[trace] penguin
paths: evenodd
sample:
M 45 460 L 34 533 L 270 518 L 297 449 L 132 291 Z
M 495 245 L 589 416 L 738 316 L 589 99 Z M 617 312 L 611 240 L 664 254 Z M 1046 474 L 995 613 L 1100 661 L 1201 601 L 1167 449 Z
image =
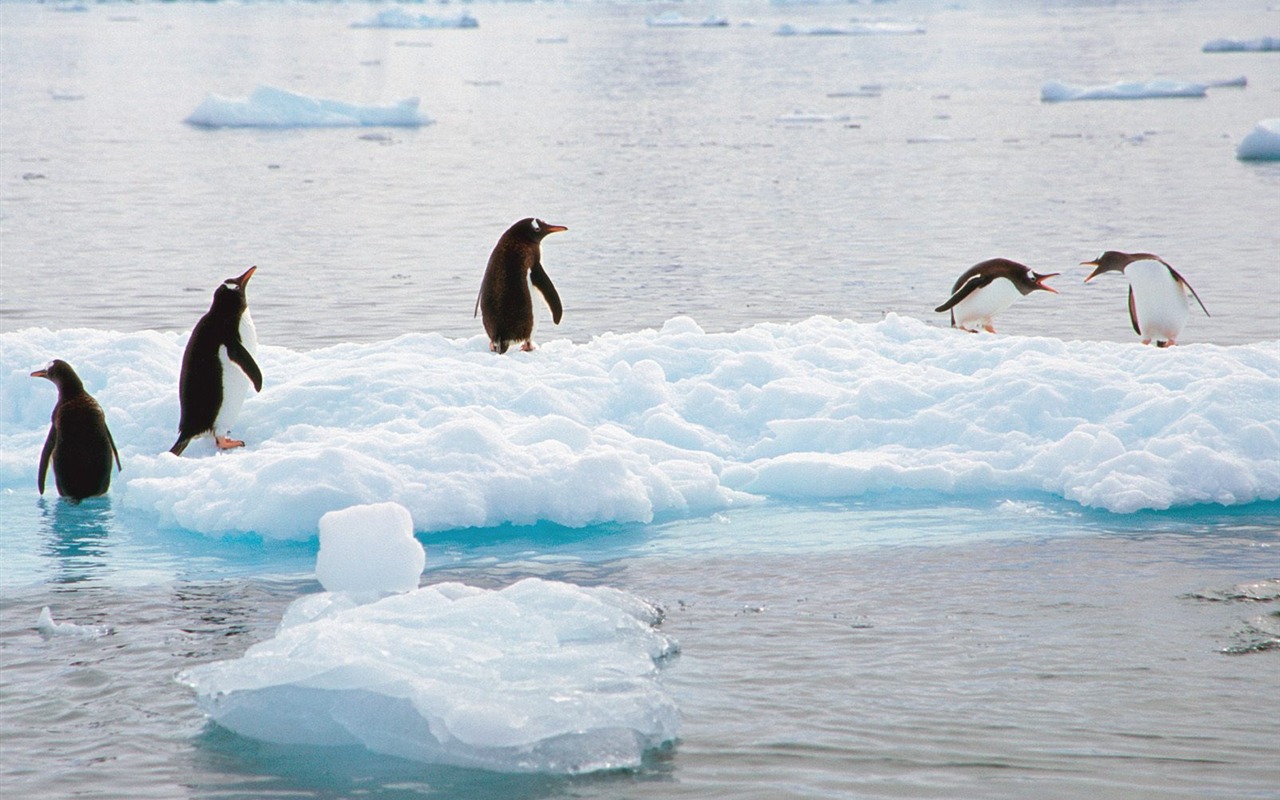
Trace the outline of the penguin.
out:
M 1080 263 L 1096 269 L 1085 279 L 1086 283 L 1103 273 L 1117 271 L 1124 273 L 1129 281 L 1128 308 L 1132 326 L 1144 345 L 1153 343 L 1162 348 L 1174 345 L 1190 314 L 1190 308 L 1187 293 L 1192 295 L 1208 317 L 1209 313 L 1196 292 L 1180 274 L 1158 256 L 1148 253 L 1126 253 L 1115 251 L 1107 251 L 1094 260 Z
M 976 334 L 979 325 L 988 332 L 996 333 L 992 322 L 995 315 L 1003 311 L 1020 297 L 1036 290 L 1043 290 L 1053 293 L 1058 292 L 1043 282 L 1061 273 L 1040 274 L 1017 262 L 1001 258 L 980 262 L 962 273 L 953 286 L 951 298 L 934 310 L 939 313 L 950 310 L 951 314 L 951 326 Z
M 473 316 L 482 315 L 483 326 L 490 339 L 490 351 L 504 354 L 512 343 L 522 342 L 522 351 L 531 351 L 537 347 L 533 342 L 534 318 L 529 281 L 538 289 L 552 313 L 553 322 L 558 325 L 562 316 L 562 304 L 553 283 L 543 268 L 540 258 L 540 243 L 549 234 L 568 230 L 563 226 L 549 224 L 537 218 L 525 218 L 515 223 L 503 233 L 490 255 L 482 281 Z
M 100 405 L 85 389 L 81 379 L 69 364 L 61 360 L 53 360 L 46 368 L 30 373 L 31 377 L 46 378 L 57 386 L 59 396 L 52 413 L 50 429 L 40 457 L 37 478 L 38 491 L 43 495 L 48 467 L 52 463 L 55 481 L 59 495 L 77 501 L 106 493 L 110 486 L 113 457 L 117 470 L 122 470 L 119 455 Z
M 255 391 L 261 391 L 262 375 L 254 356 L 257 345 L 256 330 L 247 307 L 245 287 L 256 270 L 256 265 L 238 277 L 225 280 L 215 291 L 211 307 L 192 330 L 182 361 L 179 391 L 181 411 L 178 439 L 169 451 L 180 456 L 191 440 L 207 433 L 212 433 L 219 450 L 244 447 L 244 442 L 229 438 L 230 429 L 237 417 L 251 381 Z

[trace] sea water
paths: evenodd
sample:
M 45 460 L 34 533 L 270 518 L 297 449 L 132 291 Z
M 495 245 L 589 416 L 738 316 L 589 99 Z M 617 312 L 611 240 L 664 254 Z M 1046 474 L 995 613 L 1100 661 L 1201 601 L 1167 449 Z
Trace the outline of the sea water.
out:
M 1279 81 L 1270 53 L 1201 53 L 1205 41 L 1271 34 L 1267 4 L 716 4 L 683 9 L 687 17 L 727 16 L 727 28 L 651 29 L 649 4 L 476 4 L 477 30 L 355 29 L 377 9 L 355 4 L 3 5 L 4 112 L 2 116 L 3 384 L 0 755 L 4 792 L 25 797 L 939 797 L 1275 797 L 1277 741 L 1280 420 L 1276 262 L 1280 166 L 1236 161 L 1235 145 L 1274 110 Z M 290 602 L 315 592 L 316 520 L 344 504 L 392 499 L 409 506 L 428 557 L 423 583 L 458 581 L 494 590 L 528 577 L 623 589 L 663 607 L 662 631 L 681 647 L 660 678 L 681 712 L 680 739 L 635 770 L 576 777 L 524 776 L 424 765 L 356 750 L 270 745 L 207 723 L 178 673 L 270 639 Z M 250 298 L 263 346 L 265 390 L 244 404 L 245 452 L 169 460 L 181 345 L 220 280 L 259 264 Z M 75 506 L 35 494 L 34 470 L 54 394 L 26 374 L 54 356 L 71 360 L 105 408 L 126 462 L 110 496 Z M 539 308 L 540 353 L 491 358 L 470 311 L 487 252 L 509 222 L 530 214 L 571 228 L 546 241 L 543 261 L 566 303 L 560 328 Z M 374 108 L 417 96 L 430 124 L 412 128 L 207 129 L 182 122 L 211 94 L 245 98 L 259 85 Z M 1175 352 L 1140 347 L 1128 325 L 1123 278 L 1080 283 L 1102 249 L 1150 250 L 1176 265 L 1214 314 L 1194 313 Z M 952 334 L 932 311 L 964 268 L 995 255 L 1064 274 L 997 318 L 997 337 Z M 1248 87 L 1212 87 L 1200 98 L 1041 104 L 1041 85 L 1216 80 L 1243 75 Z M 776 36 L 775 30 L 851 23 L 923 27 L 912 35 Z M 70 634 L 43 635 L 36 625 L 45 606 Z

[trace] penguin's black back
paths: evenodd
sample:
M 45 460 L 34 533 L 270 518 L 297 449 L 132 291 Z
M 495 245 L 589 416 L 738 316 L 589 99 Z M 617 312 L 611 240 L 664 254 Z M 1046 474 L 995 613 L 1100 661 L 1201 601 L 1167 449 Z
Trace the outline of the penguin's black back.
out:
M 504 352 L 510 342 L 525 340 L 532 336 L 534 324 L 532 299 L 528 277 L 532 268 L 540 262 L 540 243 L 521 236 L 517 231 L 510 229 L 502 235 L 491 254 L 482 280 L 479 303 L 484 328 L 491 341 L 497 343 L 500 352 Z
M 63 362 L 55 361 L 49 371 L 59 390 L 59 397 L 51 416 L 51 426 L 42 455 L 38 478 L 39 489 L 43 492 L 47 467 L 52 466 L 56 486 L 60 495 L 75 500 L 100 495 L 108 491 L 111 482 L 113 461 L 118 465 L 119 459 L 101 407 L 84 389 L 71 367 Z
M 223 368 L 219 353 L 221 348 L 233 341 L 238 341 L 239 314 L 228 323 L 224 315 L 215 314 L 215 309 L 211 309 L 197 324 L 193 330 L 184 352 L 181 369 L 179 391 L 181 412 L 179 426 L 179 442 L 183 442 L 212 430 L 223 401 Z

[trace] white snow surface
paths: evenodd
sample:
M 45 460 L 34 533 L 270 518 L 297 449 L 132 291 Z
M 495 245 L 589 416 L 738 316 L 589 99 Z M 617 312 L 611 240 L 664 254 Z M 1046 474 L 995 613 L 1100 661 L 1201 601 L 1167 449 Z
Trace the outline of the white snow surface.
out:
M 185 120 L 189 124 L 204 127 L 264 127 L 268 128 L 385 126 L 392 127 L 416 127 L 430 124 L 431 120 L 419 110 L 419 97 L 410 97 L 387 106 L 361 105 L 309 96 L 270 86 L 259 86 L 247 98 L 233 98 L 210 93 Z
M 1124 100 L 1199 97 L 1206 96 L 1208 89 L 1218 87 L 1242 87 L 1247 85 L 1246 77 L 1236 77 L 1231 79 L 1211 81 L 1188 81 L 1159 79 L 1137 82 L 1126 82 L 1095 86 L 1076 86 L 1053 80 L 1043 83 L 1041 90 L 1041 101 L 1046 102 L 1059 102 L 1083 100 Z
M 242 735 L 272 742 L 325 746 L 362 745 L 372 751 L 419 761 L 506 772 L 578 773 L 639 767 L 643 753 L 676 739 L 680 712 L 658 681 L 660 667 L 678 647 L 654 628 L 661 615 L 644 601 L 610 587 L 588 588 L 530 578 L 496 591 L 446 582 L 366 603 L 346 593 L 323 593 L 300 598 L 288 608 L 276 637 L 253 645 L 238 659 L 205 664 L 183 672 L 177 679 L 195 690 L 199 706 L 219 724 Z
M 477 19 L 464 9 L 458 16 L 440 17 L 425 15 L 413 15 L 398 7 L 380 10 L 375 16 L 367 20 L 352 23 L 350 27 L 357 28 L 424 29 L 472 29 L 480 27 Z
M 209 440 L 197 440 L 181 458 L 166 453 L 176 430 L 178 372 L 186 336 L 171 333 L 28 329 L 0 334 L 0 488 L 35 493 L 35 472 L 55 397 L 52 385 L 27 375 L 56 356 L 72 364 L 104 409 L 125 466 L 111 487 L 114 504 L 157 516 L 157 523 L 218 535 L 251 532 L 274 538 L 313 538 L 322 514 L 353 505 L 391 501 L 408 508 L 419 532 L 549 522 L 574 527 L 702 516 L 761 498 L 842 499 L 898 490 L 922 490 L 950 495 L 1048 492 L 1089 507 L 1121 512 L 1215 503 L 1231 505 L 1280 499 L 1280 340 L 1228 347 L 1191 342 L 1165 351 L 1137 344 L 969 334 L 892 314 L 874 325 L 819 316 L 795 323 L 763 323 L 734 332 L 707 334 L 691 318 L 673 318 L 659 330 L 603 335 L 583 344 L 551 339 L 532 353 L 490 354 L 483 334 L 463 340 L 411 333 L 392 340 L 297 351 L 260 343 L 263 390 L 245 401 L 237 431 L 248 447 L 218 454 Z
M 1237 158 L 1241 160 L 1280 160 L 1280 118 L 1273 118 L 1260 121 L 1251 132 L 1242 139 L 1237 147 Z
M 415 537 L 412 517 L 407 509 L 396 503 L 381 503 L 354 506 L 324 514 L 319 521 L 319 548 L 316 567 L 316 577 L 327 591 L 384 593 L 409 591 L 417 587 L 425 562 L 425 550 Z

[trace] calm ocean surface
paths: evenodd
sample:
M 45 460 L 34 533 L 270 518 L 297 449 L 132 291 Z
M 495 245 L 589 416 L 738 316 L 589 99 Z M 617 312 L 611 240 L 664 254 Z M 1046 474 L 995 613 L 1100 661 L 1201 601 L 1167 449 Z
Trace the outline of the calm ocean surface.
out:
M 997 320 L 1002 333 L 1132 342 L 1121 278 L 1084 285 L 1082 262 L 1107 249 L 1156 251 L 1188 277 L 1214 316 L 1192 315 L 1182 341 L 1234 344 L 1280 339 L 1280 165 L 1237 162 L 1234 145 L 1261 119 L 1280 115 L 1280 54 L 1201 54 L 1206 40 L 1277 35 L 1280 15 L 1264 2 L 762 4 L 679 5 L 685 16 L 727 15 L 729 29 L 654 30 L 643 22 L 664 4 L 473 4 L 478 31 L 352 30 L 381 7 L 358 4 L 92 4 L 83 12 L 0 1 L 0 329 L 189 330 L 218 281 L 258 264 L 250 299 L 262 343 L 302 349 L 430 331 L 467 338 L 481 331 L 471 312 L 487 252 L 509 222 L 531 214 L 570 227 L 543 250 L 566 307 L 562 326 L 540 321 L 540 341 L 640 330 L 688 313 L 710 332 L 826 314 L 872 323 L 890 311 L 929 320 L 962 269 L 996 255 L 1055 272 L 1061 294 L 1027 297 Z M 1108 515 L 1049 495 L 1006 498 L 891 494 L 832 504 L 767 503 L 702 519 L 568 529 L 546 524 L 427 535 L 427 583 L 448 579 L 495 587 L 527 575 L 618 587 L 661 603 L 683 654 L 663 675 L 684 716 L 680 742 L 633 773 L 572 778 L 507 776 L 432 767 L 354 752 L 264 746 L 207 724 L 174 674 L 197 663 L 235 656 L 272 633 L 287 603 L 312 591 L 315 545 L 157 529 L 155 519 L 100 499 L 77 507 L 4 488 L 0 509 L 0 795 L 18 798 L 881 798 L 1280 798 L 1280 503 Z M 434 124 L 419 129 L 201 130 L 181 123 L 209 92 L 244 97 L 259 83 L 371 106 L 417 95 Z M 1043 81 L 1096 84 L 1157 78 L 1220 79 L 1244 75 L 1249 87 L 1213 89 L 1205 99 L 1041 104 Z M 841 24 L 855 16 L 921 22 L 925 36 L 778 37 L 777 24 Z M 59 620 L 110 627 L 100 638 L 39 637 L 34 622 L 47 604 Z M 458 6 L 413 6 L 414 13 L 457 14 Z M 797 110 L 825 121 L 785 122 Z

